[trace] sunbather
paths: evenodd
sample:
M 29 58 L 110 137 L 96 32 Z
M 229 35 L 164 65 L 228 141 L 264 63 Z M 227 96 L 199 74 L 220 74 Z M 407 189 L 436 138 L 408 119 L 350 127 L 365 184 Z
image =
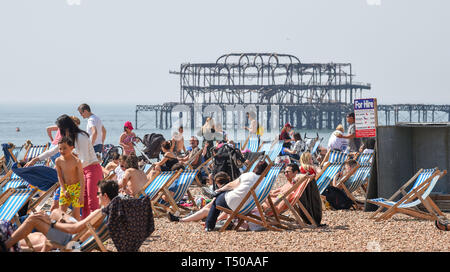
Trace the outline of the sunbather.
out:
M 164 154 L 164 156 L 161 161 L 155 163 L 153 168 L 147 176 L 148 179 L 151 180 L 155 178 L 162 171 L 170 171 L 173 166 L 174 165 L 179 162 L 176 156 L 173 152 L 170 152 L 172 145 L 170 141 L 164 141 L 161 145 L 161 149 Z
M 49 215 L 44 212 L 37 213 L 30 215 L 5 243 L 6 250 L 17 243 L 22 247 L 27 247 L 26 242 L 23 240 L 28 236 L 34 248 L 35 246 L 41 246 L 40 251 L 47 251 L 53 249 L 48 247 L 46 243 L 43 243 L 43 238 L 53 241 L 64 246 L 72 239 L 72 235 L 78 233 L 84 229 L 86 223 L 103 211 L 101 209 L 97 209 L 84 219 L 78 222 L 70 217 L 56 210 Z M 102 207 L 106 207 L 110 203 L 112 199 L 118 195 L 118 184 L 114 181 L 105 181 L 103 180 L 98 183 L 98 191 L 97 196 Z M 34 229 L 38 231 L 31 233 Z
M 228 209 L 235 210 L 239 205 L 251 188 L 255 183 L 268 165 L 265 161 L 260 161 L 256 166 L 253 172 L 246 173 L 242 174 L 239 178 L 231 182 L 216 190 L 218 194 L 215 200 L 211 202 L 211 207 L 206 220 L 205 229 L 207 231 L 211 231 L 215 228 L 216 222 L 218 217 L 221 212 L 216 207 L 217 205 Z
M 126 195 L 131 196 L 136 195 L 147 182 L 147 178 L 144 172 L 139 169 L 138 163 L 138 159 L 134 153 L 132 153 L 127 157 L 126 162 L 127 167 L 124 174 L 123 179 L 119 183 L 120 191 Z
M 337 186 L 342 178 L 349 173 L 357 166 L 357 162 L 354 160 L 352 159 L 345 162 L 343 168 L 340 172 L 336 174 L 331 184 L 332 186 L 337 187 Z
M 295 183 L 305 174 L 300 174 L 300 169 L 298 165 L 294 163 L 291 163 L 286 166 L 284 173 L 288 182 L 279 188 L 271 191 L 269 196 L 274 204 L 282 195 L 283 195 L 289 190 L 290 190 Z M 275 208 L 278 212 L 282 212 L 285 208 L 285 204 L 282 200 Z M 268 211 L 271 213 L 270 209 L 270 205 L 268 200 L 263 203 L 262 207 L 264 211 Z M 290 203 L 295 195 L 295 190 L 287 198 Z M 312 177 L 308 172 L 307 176 L 308 174 Z
M 192 222 L 201 220 L 207 217 L 210 209 L 212 205 L 212 201 L 193 214 L 182 218 L 176 216 L 169 212 L 168 214 L 169 218 L 170 221 L 181 222 Z M 215 182 L 218 186 L 220 188 L 231 181 L 231 179 L 227 173 L 225 172 L 219 172 L 214 176 L 214 180 Z M 221 216 L 217 217 L 220 221 L 221 217 Z M 214 200 L 216 198 L 213 198 L 213 202 Z

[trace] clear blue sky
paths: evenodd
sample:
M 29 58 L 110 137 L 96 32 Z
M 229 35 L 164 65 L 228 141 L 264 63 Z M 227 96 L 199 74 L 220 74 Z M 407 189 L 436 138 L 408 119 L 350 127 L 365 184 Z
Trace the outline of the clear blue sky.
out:
M 257 0 L 182 0 L 160 1 L 135 0 L 14 0 L 0 2 L 0 103 L 20 103 L 27 97 L 31 103 L 104 103 L 151 104 L 178 100 L 179 76 L 169 74 L 169 70 L 178 70 L 181 63 L 192 62 L 214 62 L 220 55 L 233 52 L 272 52 L 293 54 L 303 62 L 351 62 L 356 76 L 355 81 L 372 83 L 372 91 L 367 93 L 367 97 L 377 97 L 379 103 L 431 103 L 450 104 L 448 80 L 450 73 L 450 0 L 282 0 L 277 1 Z M 80 5 L 70 5 L 70 3 L 80 1 Z M 369 5 L 377 1 L 381 5 Z

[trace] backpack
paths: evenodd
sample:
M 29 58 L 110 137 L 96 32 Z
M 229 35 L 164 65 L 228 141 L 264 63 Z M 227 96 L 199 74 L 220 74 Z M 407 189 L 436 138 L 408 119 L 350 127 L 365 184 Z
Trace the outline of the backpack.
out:
M 161 134 L 156 133 L 152 133 L 150 134 L 146 134 L 143 138 L 142 143 L 146 146 L 143 151 L 148 158 L 159 158 L 159 155 L 161 151 L 161 145 L 165 140 L 164 136 Z
M 325 196 L 327 201 L 334 209 L 338 210 L 345 209 L 349 209 L 353 207 L 353 201 L 348 197 L 344 191 L 339 188 L 329 185 L 322 194 L 323 195 Z

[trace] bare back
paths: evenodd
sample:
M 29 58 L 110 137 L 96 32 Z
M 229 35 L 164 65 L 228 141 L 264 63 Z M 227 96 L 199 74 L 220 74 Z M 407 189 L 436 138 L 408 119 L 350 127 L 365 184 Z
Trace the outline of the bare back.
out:
M 125 190 L 125 193 L 131 196 L 133 196 L 138 193 L 143 186 L 147 183 L 147 177 L 143 171 L 132 168 L 128 168 L 125 172 L 124 177 L 122 181 L 123 186 Z

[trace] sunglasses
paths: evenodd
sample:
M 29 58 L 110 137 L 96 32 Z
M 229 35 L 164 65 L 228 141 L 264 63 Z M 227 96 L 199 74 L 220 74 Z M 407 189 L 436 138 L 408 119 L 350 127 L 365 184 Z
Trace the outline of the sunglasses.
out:
M 104 195 L 100 192 L 97 192 L 97 196 L 102 195 Z

